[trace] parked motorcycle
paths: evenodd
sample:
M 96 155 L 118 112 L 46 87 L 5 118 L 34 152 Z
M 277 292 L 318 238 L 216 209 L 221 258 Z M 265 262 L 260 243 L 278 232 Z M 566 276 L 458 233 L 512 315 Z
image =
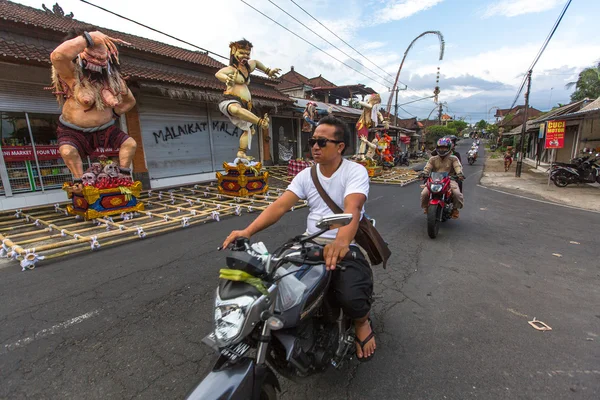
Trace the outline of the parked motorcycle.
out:
M 450 219 L 454 207 L 452 199 L 451 182 L 451 178 L 447 172 L 432 172 L 426 182 L 426 186 L 429 191 L 429 203 L 427 213 L 427 230 L 429 237 L 433 239 L 437 237 L 440 223 Z
M 394 165 L 396 166 L 400 165 L 401 167 L 402 165 L 409 166 L 410 164 L 408 152 L 398 152 L 394 158 Z
M 565 187 L 570 184 L 577 183 L 592 183 L 596 182 L 600 183 L 600 165 L 598 161 L 598 153 L 596 156 L 585 159 L 578 164 L 573 164 L 572 166 L 566 165 L 558 165 L 551 167 L 550 178 L 557 187 Z M 573 160 L 577 162 L 579 160 Z
M 221 277 L 215 298 L 214 331 L 203 339 L 204 343 L 216 350 L 220 355 L 212 370 L 189 395 L 187 399 L 236 399 L 275 400 L 280 387 L 274 371 L 292 380 L 323 371 L 329 366 L 340 368 L 355 352 L 355 336 L 353 322 L 343 313 L 329 289 L 332 274 L 325 267 L 323 256 L 324 247 L 314 242 L 315 238 L 330 230 L 349 224 L 352 219 L 352 214 L 338 214 L 322 218 L 317 224 L 320 231 L 310 236 L 298 236 L 288 241 L 273 253 L 269 254 L 261 243 L 251 245 L 247 238 L 238 238 L 231 247 L 233 251 L 226 259 L 229 269 L 221 270 Z M 347 260 L 356 259 L 356 252 L 351 251 L 343 258 Z M 230 275 L 246 276 L 238 281 L 224 278 Z

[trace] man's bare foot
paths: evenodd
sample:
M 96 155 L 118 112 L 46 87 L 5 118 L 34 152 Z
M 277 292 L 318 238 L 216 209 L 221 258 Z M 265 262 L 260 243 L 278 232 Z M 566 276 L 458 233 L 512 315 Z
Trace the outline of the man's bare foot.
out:
M 356 342 L 356 354 L 359 359 L 368 358 L 373 355 L 376 349 L 376 343 L 370 320 L 367 318 L 363 320 L 358 320 L 354 322 L 355 326 Z

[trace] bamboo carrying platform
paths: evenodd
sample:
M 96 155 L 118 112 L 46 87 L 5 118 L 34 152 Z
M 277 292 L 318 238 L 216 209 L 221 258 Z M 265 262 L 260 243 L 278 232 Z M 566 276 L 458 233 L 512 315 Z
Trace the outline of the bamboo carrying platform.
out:
M 283 189 L 273 189 L 262 195 L 243 198 L 220 194 L 215 183 L 208 185 L 196 185 L 161 191 L 151 190 L 143 192 L 139 198 L 145 207 L 145 211 L 121 214 L 113 217 L 101 217 L 86 221 L 81 216 L 70 216 L 67 209 L 70 202 L 0 213 L 0 257 L 5 257 L 19 262 L 23 270 L 32 269 L 41 261 L 98 249 L 173 231 L 194 225 L 217 221 L 224 217 L 240 215 L 244 212 L 262 211 L 282 194 Z M 306 206 L 306 202 L 299 202 L 292 210 Z
M 371 175 L 370 180 L 372 183 L 404 186 L 416 181 L 418 181 L 418 174 L 419 173 L 407 168 L 400 168 L 396 167 L 388 170 L 382 170 L 380 175 L 372 177 Z M 276 179 L 283 185 L 277 185 L 285 188 L 294 177 L 287 175 L 287 167 L 281 166 L 268 166 L 270 167 L 265 167 L 269 173 L 269 179 Z
M 405 168 L 398 168 L 396 167 L 391 169 L 383 171 L 381 175 L 371 178 L 372 183 L 395 185 L 404 186 L 419 180 L 418 176 L 418 172 Z

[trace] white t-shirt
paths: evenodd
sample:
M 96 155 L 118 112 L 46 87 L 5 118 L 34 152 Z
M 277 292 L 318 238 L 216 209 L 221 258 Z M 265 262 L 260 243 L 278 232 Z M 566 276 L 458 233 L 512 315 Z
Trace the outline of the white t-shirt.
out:
M 317 164 L 317 174 L 320 182 L 324 190 L 339 207 L 344 211 L 344 200 L 346 196 L 356 193 L 364 194 L 368 199 L 369 187 L 369 179 L 367 171 L 365 167 L 357 163 L 343 159 L 342 164 L 332 176 L 328 178 L 323 176 Z M 296 175 L 290 184 L 287 189 L 295 194 L 301 199 L 308 201 L 309 210 L 309 214 L 307 218 L 307 233 L 312 234 L 320 231 L 315 225 L 321 218 L 335 213 L 327 205 L 318 192 L 312 181 L 311 174 L 311 168 L 306 168 Z M 337 236 L 337 229 L 325 233 L 319 237 L 333 239 Z M 364 206 L 361 212 L 361 220 L 364 213 Z

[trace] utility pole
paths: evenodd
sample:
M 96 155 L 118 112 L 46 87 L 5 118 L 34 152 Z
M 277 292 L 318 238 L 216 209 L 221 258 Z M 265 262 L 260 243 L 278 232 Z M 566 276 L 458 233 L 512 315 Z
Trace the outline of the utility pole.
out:
M 395 113 L 394 126 L 397 126 L 398 110 L 398 99 L 399 87 L 396 87 L 395 102 Z
M 528 115 L 529 101 L 531 82 L 532 70 L 529 70 L 527 76 L 528 83 L 527 84 L 527 90 L 525 94 L 525 103 L 524 118 L 518 150 L 518 157 L 515 175 L 515 177 L 521 177 L 522 167 L 523 161 L 524 145 Z
M 440 101 L 439 108 L 438 117 L 438 121 L 439 125 L 441 125 L 442 119 L 443 107 L 442 109 L 442 104 Z

